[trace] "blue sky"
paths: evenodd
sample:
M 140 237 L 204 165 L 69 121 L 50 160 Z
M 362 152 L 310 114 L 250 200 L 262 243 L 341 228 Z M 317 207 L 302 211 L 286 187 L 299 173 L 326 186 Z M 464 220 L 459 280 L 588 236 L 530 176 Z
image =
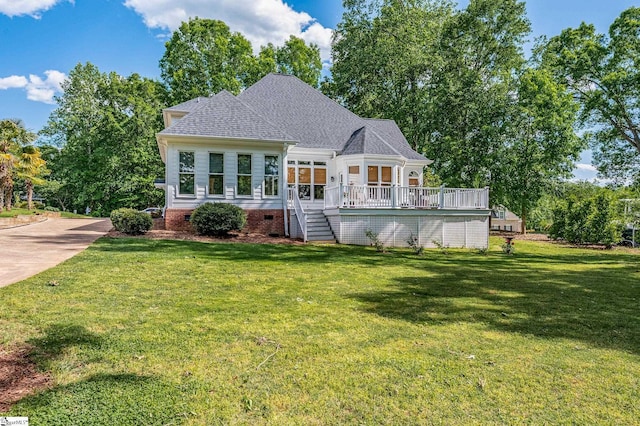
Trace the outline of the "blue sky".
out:
M 30 130 L 37 131 L 43 127 L 55 106 L 53 96 L 60 93 L 60 84 L 71 69 L 79 62 L 91 62 L 104 72 L 114 71 L 125 76 L 135 72 L 148 77 L 159 77 L 158 62 L 164 51 L 164 42 L 181 21 L 195 16 L 223 20 L 235 31 L 240 31 L 250 39 L 255 47 L 270 42 L 280 44 L 292 33 L 320 46 L 325 60 L 329 57 L 331 31 L 342 16 L 341 0 L 238 0 L 0 0 L 0 118 L 21 118 Z M 576 27 L 582 21 L 595 24 L 599 32 L 606 32 L 612 21 L 626 8 L 640 5 L 640 0 L 528 0 L 527 9 L 533 30 L 532 39 L 541 35 L 553 36 L 568 26 Z M 588 152 L 583 155 L 575 174 L 578 179 L 593 179 L 595 175 Z M 469 0 L 460 0 L 460 7 L 465 6 Z

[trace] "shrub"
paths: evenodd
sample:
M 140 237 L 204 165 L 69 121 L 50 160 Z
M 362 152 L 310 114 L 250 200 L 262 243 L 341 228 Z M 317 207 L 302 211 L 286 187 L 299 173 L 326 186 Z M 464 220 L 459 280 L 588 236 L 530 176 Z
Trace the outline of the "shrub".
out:
M 621 233 L 619 225 L 620 221 L 616 214 L 615 202 L 610 197 L 603 193 L 581 201 L 571 198 L 563 205 L 558 206 L 553 212 L 554 222 L 550 230 L 550 237 L 556 239 L 562 239 L 575 244 L 603 244 L 608 248 L 620 241 Z
M 377 233 L 374 233 L 371 229 L 367 229 L 365 232 L 365 236 L 371 241 L 371 245 L 374 246 L 377 252 L 385 252 L 385 248 Z
M 191 216 L 191 223 L 196 233 L 201 235 L 216 236 L 223 236 L 234 230 L 240 231 L 246 224 L 246 213 L 240 207 L 227 203 L 204 203 L 195 209 Z
M 55 212 L 59 212 L 60 210 L 59 208 L 51 206 L 47 206 L 42 210 L 46 211 Z
M 132 235 L 137 235 L 144 234 L 152 228 L 153 224 L 152 217 L 148 214 L 143 212 L 139 212 L 133 209 L 127 208 L 121 208 L 111 212 L 110 218 L 115 229 L 121 232 Z
M 407 243 L 416 255 L 422 255 L 424 250 L 423 246 L 419 244 L 419 239 L 411 233 L 407 240 Z

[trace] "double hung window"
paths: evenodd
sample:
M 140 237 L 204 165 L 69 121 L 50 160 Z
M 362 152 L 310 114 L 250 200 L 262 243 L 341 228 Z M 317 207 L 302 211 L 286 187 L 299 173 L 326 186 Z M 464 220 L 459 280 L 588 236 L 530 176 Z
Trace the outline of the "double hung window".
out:
M 195 195 L 195 153 L 191 151 L 179 151 L 179 184 L 178 193 L 181 195 Z
M 238 154 L 237 159 L 237 167 L 238 171 L 237 178 L 237 195 L 244 196 L 252 196 L 252 158 L 251 154 Z
M 221 153 L 209 153 L 209 190 L 208 188 L 209 195 L 224 195 L 224 155 Z
M 274 155 L 265 155 L 264 185 L 264 195 L 270 197 L 274 197 L 278 196 L 279 177 L 278 156 Z

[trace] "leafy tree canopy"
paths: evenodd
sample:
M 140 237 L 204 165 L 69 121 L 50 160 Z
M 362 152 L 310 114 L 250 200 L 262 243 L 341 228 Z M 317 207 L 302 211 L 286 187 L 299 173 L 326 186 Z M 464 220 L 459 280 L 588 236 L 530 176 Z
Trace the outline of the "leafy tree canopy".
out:
M 154 178 L 163 175 L 164 168 L 157 150 L 154 134 L 162 127 L 161 112 L 165 95 L 161 84 L 134 74 L 126 78 L 113 72 L 108 74 L 100 72 L 96 66 L 87 63 L 78 65 L 70 72 L 68 80 L 63 84 L 64 93 L 57 99 L 58 104 L 42 134 L 49 137 L 49 142 L 60 147 L 58 154 L 49 147 L 44 154 L 53 160 L 51 166 L 55 180 L 62 186 L 61 191 L 73 194 L 73 199 L 68 207 L 83 211 L 87 205 L 98 214 L 107 214 L 113 209 L 124 206 L 138 208 L 159 204 L 163 193 L 153 187 Z
M 548 67 L 557 79 L 569 87 L 581 106 L 581 119 L 587 131 L 585 138 L 589 140 L 594 150 L 594 160 L 602 177 L 614 179 L 619 183 L 640 178 L 640 7 L 631 7 L 623 12 L 611 25 L 608 35 L 598 34 L 594 26 L 583 23 L 577 28 L 569 28 L 537 47 L 536 53 L 543 66 Z
M 255 57 L 251 43 L 240 32 L 232 32 L 223 21 L 195 18 L 183 23 L 166 44 L 166 50 L 160 62 L 161 77 L 167 88 L 169 96 L 169 103 L 174 104 L 182 102 L 201 96 L 207 96 L 226 90 L 234 94 L 251 85 L 268 73 L 277 71 L 290 73 L 297 76 L 313 86 L 317 86 L 321 70 L 319 48 L 315 45 L 306 45 L 303 40 L 292 36 L 282 47 L 264 46 Z

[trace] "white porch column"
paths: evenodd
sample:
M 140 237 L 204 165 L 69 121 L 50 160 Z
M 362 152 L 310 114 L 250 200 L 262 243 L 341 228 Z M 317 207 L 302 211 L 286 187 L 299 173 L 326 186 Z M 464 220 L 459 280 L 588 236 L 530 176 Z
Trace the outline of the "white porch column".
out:
M 284 228 L 285 236 L 288 237 L 290 236 L 289 228 L 288 215 L 288 181 L 288 149 L 289 145 L 285 143 L 283 146 L 282 165 L 282 196 L 283 204 L 284 224 Z

